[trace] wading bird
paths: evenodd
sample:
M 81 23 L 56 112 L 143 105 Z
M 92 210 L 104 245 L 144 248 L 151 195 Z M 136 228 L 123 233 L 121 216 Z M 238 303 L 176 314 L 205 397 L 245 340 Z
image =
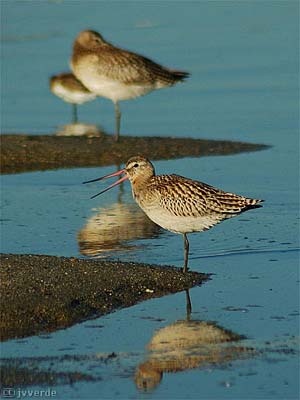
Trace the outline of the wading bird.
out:
M 52 76 L 49 80 L 50 88 L 51 92 L 68 103 L 72 104 L 73 108 L 73 122 L 74 124 L 78 122 L 78 118 L 77 105 L 79 105 L 92 100 L 96 99 L 96 94 L 92 93 L 71 73 L 62 73 L 58 75 Z
M 98 32 L 87 30 L 79 33 L 74 43 L 71 61 L 71 67 L 74 74 L 89 90 L 97 95 L 110 99 L 114 103 L 115 109 L 115 140 L 118 141 L 120 130 L 120 124 L 121 114 L 119 106 L 119 101 L 135 98 L 146 94 L 154 90 L 171 86 L 183 80 L 189 76 L 189 73 L 164 67 L 141 55 L 116 47 L 104 39 Z
M 124 181 L 128 179 L 131 184 L 133 197 L 137 203 L 152 221 L 163 228 L 172 232 L 182 234 L 184 241 L 184 261 L 183 272 L 188 272 L 189 243 L 187 236 L 188 233 L 205 231 L 209 229 L 221 221 L 232 217 L 250 209 L 260 207 L 260 204 L 263 200 L 247 198 L 236 194 L 225 192 L 221 190 L 204 183 L 173 174 L 169 175 L 155 175 L 155 171 L 153 165 L 147 158 L 140 156 L 136 156 L 129 159 L 126 164 L 125 168 L 100 178 L 84 182 L 88 183 L 125 174 L 125 175 L 102 191 L 91 198 L 93 198 L 103 193 Z

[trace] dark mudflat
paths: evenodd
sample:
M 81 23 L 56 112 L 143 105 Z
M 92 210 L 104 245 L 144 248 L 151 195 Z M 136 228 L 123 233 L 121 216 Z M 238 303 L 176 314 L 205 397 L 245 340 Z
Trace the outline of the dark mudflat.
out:
M 169 137 L 140 137 L 122 136 L 117 144 L 110 135 L 103 134 L 99 137 L 76 136 L 32 135 L 1 135 L 1 173 L 13 173 L 40 170 L 77 167 L 117 165 L 124 163 L 132 156 L 140 154 L 153 160 L 214 155 L 224 155 L 261 150 L 269 147 L 265 145 L 239 142 Z
M 18 255 L 2 254 L 0 258 L 1 262 L 0 273 L 0 311 L 1 319 L 0 324 L 1 340 L 33 335 L 43 332 L 48 332 L 67 327 L 84 320 L 97 317 L 111 312 L 117 309 L 130 306 L 144 300 L 184 290 L 200 284 L 209 278 L 208 275 L 194 272 L 183 274 L 180 269 L 172 267 L 130 263 L 86 260 L 81 259 L 39 255 Z

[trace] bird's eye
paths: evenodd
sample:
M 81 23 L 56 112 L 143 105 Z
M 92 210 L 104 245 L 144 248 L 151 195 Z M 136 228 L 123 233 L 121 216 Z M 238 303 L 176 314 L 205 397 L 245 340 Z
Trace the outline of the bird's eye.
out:
M 136 162 L 134 165 L 134 168 L 137 168 L 139 166 Z

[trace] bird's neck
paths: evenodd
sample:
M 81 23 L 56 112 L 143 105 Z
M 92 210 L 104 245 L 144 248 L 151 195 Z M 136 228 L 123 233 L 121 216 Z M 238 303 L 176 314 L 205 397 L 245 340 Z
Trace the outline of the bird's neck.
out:
M 131 180 L 132 189 L 136 197 L 139 197 L 140 193 L 141 193 L 145 192 L 150 181 L 153 176 L 153 174 L 149 175 L 142 175 L 133 177 Z

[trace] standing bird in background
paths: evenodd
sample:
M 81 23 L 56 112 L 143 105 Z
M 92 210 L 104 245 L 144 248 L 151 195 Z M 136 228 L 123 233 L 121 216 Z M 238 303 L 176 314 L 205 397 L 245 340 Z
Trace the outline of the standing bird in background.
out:
M 199 232 L 209 229 L 223 220 L 230 218 L 250 209 L 260 207 L 261 200 L 248 198 L 236 194 L 225 192 L 221 190 L 204 183 L 173 174 L 169 175 L 155 175 L 155 171 L 151 162 L 143 156 L 136 156 L 129 159 L 124 169 L 118 171 L 100 178 L 91 180 L 83 183 L 89 183 L 124 174 L 124 176 L 99 193 L 93 196 L 92 199 L 124 181 L 129 179 L 132 189 L 133 196 L 137 203 L 152 221 L 163 228 L 172 232 L 182 234 L 184 241 L 184 261 L 183 272 L 186 273 L 188 269 L 189 244 L 186 233 Z
M 77 106 L 84 103 L 96 99 L 96 94 L 92 93 L 71 73 L 62 73 L 58 75 L 53 76 L 49 79 L 50 89 L 52 93 L 64 100 L 64 101 L 73 105 L 73 122 L 74 124 L 78 122 Z
M 130 99 L 144 95 L 154 90 L 171 86 L 183 80 L 189 76 L 187 72 L 169 69 L 158 64 L 143 56 L 114 46 L 103 38 L 99 33 L 89 30 L 80 32 L 74 43 L 71 61 L 71 67 L 74 74 L 89 90 L 97 95 L 110 99 L 114 103 L 115 109 L 115 119 L 116 123 L 114 139 L 118 141 L 120 130 L 120 122 L 121 114 L 118 101 Z

